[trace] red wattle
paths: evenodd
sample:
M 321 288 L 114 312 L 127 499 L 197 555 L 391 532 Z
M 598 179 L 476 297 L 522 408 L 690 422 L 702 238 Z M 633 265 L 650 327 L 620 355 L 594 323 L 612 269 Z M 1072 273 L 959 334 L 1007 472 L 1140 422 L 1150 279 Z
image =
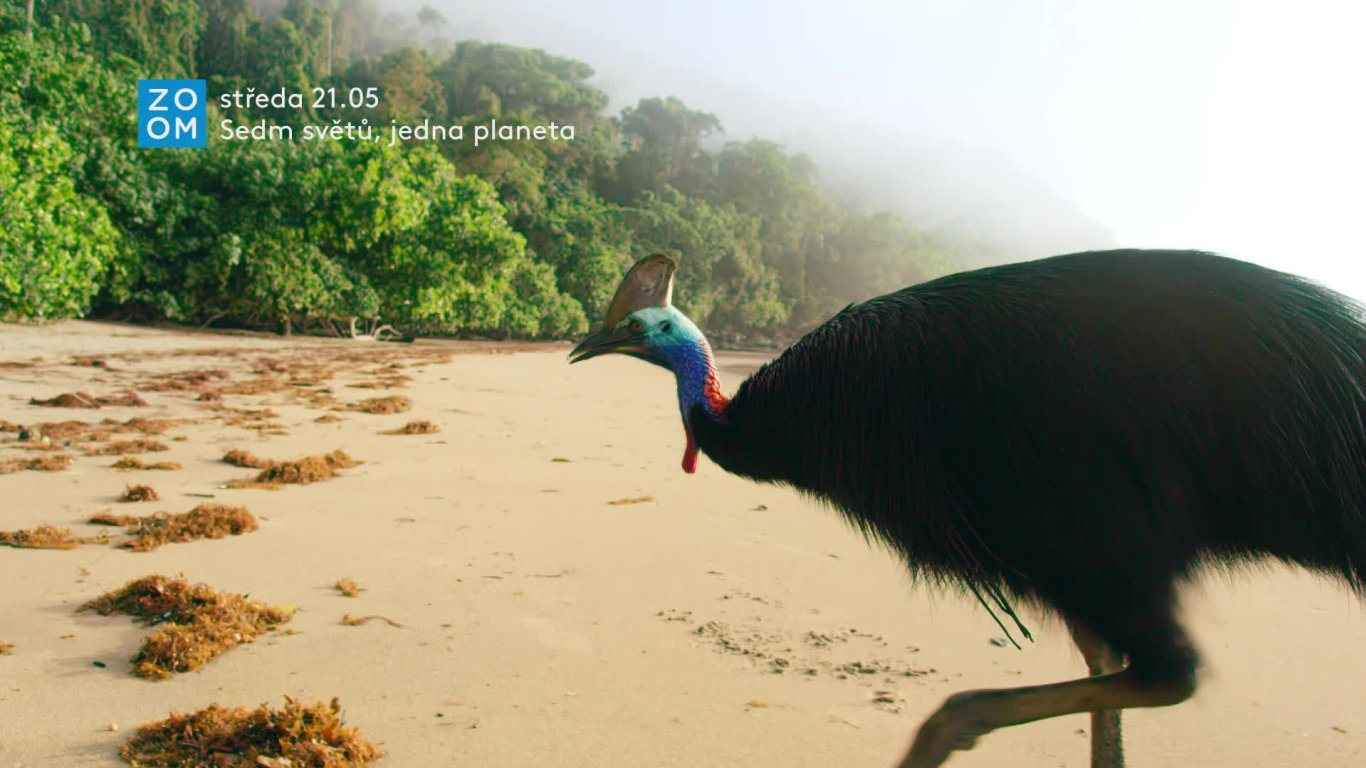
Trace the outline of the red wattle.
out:
M 691 430 L 685 430 L 687 442 L 682 462 L 682 467 L 685 472 L 690 474 L 695 473 L 696 469 L 698 450 Z

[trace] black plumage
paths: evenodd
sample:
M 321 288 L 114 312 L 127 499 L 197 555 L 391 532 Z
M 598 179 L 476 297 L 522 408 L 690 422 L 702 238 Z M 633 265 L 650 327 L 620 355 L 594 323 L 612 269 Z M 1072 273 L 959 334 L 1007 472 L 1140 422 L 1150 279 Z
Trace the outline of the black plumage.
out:
M 1121 681 L 1103 689 L 1055 687 L 1074 698 L 1063 704 L 1029 704 L 1008 715 L 977 699 L 951 703 L 928 723 L 962 731 L 952 738 L 923 733 L 904 766 L 932 765 L 989 729 L 1069 711 L 1173 703 L 1191 695 L 1197 659 L 1173 612 L 1177 586 L 1205 566 L 1238 565 L 1272 557 L 1340 578 L 1360 593 L 1366 573 L 1366 328 L 1358 303 L 1305 279 L 1221 256 L 1195 251 L 1122 250 L 1074 254 L 950 275 L 847 308 L 747 379 L 719 414 L 695 405 L 686 419 L 701 451 L 726 470 L 759 481 L 787 484 L 836 508 L 858 527 L 894 547 L 915 573 L 972 590 L 991 609 L 1010 613 L 1015 599 L 1042 604 L 1128 662 Z M 984 726 L 963 726 L 953 708 L 970 711 Z
M 1117 601 L 1166 603 L 1170 583 L 1202 561 L 1230 562 L 1265 554 L 1343 577 L 1360 590 L 1366 565 L 1366 329 L 1357 303 L 1307 280 L 1235 260 L 1194 251 L 1115 251 L 1076 254 L 953 275 L 849 307 L 742 383 L 719 420 L 697 408 L 689 418 L 701 450 L 725 470 L 758 480 L 781 482 L 828 501 L 861 527 L 897 548 L 912 568 L 1021 596 L 1036 596 L 1099 624 Z

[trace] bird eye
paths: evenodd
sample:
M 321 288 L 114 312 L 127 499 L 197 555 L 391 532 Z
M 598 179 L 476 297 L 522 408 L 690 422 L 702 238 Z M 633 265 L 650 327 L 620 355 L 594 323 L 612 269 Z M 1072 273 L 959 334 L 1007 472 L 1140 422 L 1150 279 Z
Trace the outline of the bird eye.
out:
M 667 334 L 671 332 L 672 328 L 672 324 L 668 321 L 664 321 L 660 326 L 661 332 Z
M 632 332 L 636 333 L 640 333 L 644 331 L 644 326 L 642 322 L 638 319 L 632 319 L 629 327 Z

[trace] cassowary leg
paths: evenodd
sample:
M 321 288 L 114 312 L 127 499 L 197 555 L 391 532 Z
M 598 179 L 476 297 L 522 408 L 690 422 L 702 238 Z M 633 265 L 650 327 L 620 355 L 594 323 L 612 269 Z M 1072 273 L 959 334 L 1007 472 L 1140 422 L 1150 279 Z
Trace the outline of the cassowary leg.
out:
M 1129 649 L 1129 666 L 1123 670 L 1060 683 L 1015 688 L 968 691 L 953 695 L 922 725 L 899 768 L 939 768 L 953 751 L 970 749 L 981 736 L 993 730 L 1069 714 L 1177 704 L 1189 698 L 1196 689 L 1196 657 L 1178 627 L 1167 617 L 1150 615 L 1128 627 L 1106 627 L 1115 630 L 1137 630 L 1120 635 Z
M 1121 711 L 1117 709 L 1091 711 L 1091 768 L 1124 768 L 1122 741 Z M 1123 659 L 1082 624 L 1075 622 L 1068 622 L 1070 632 L 1085 661 L 1090 675 L 1094 677 L 1119 672 L 1123 667 Z

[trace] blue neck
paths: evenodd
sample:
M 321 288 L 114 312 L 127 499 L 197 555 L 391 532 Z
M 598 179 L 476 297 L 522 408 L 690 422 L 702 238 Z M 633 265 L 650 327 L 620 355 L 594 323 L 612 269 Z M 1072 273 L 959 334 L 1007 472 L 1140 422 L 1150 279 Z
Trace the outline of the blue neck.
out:
M 716 374 L 710 346 L 704 338 L 700 337 L 685 344 L 680 344 L 669 349 L 666 354 L 670 367 L 675 374 L 680 408 L 685 424 L 696 404 L 702 404 L 710 415 L 716 416 L 716 405 L 708 395 L 707 389 L 708 381 Z

